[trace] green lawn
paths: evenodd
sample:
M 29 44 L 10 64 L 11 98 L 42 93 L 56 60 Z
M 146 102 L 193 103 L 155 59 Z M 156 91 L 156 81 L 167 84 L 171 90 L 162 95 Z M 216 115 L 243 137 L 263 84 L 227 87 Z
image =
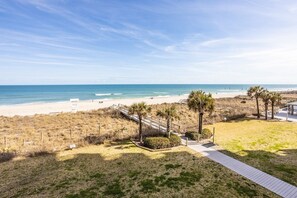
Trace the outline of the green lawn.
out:
M 0 191 L 1 197 L 103 197 L 229 197 L 277 197 L 274 194 L 248 180 L 245 179 L 220 165 L 205 158 L 185 147 L 179 147 L 169 151 L 157 152 L 150 152 L 136 147 L 132 144 L 128 142 L 122 142 L 81 148 L 74 150 L 61 152 L 57 154 L 17 160 L 7 162 L 0 164 L 1 175 L 0 176 Z
M 220 147 L 224 149 L 227 154 L 257 168 L 286 181 L 297 186 L 297 123 L 253 120 L 240 120 L 242 121 L 224 122 L 218 123 L 214 125 L 216 129 L 215 141 Z M 211 128 L 214 126 L 209 126 L 207 127 Z

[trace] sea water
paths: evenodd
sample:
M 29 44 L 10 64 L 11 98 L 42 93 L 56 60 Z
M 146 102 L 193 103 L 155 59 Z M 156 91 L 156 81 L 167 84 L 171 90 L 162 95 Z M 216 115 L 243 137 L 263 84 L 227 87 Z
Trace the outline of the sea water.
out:
M 78 98 L 81 100 L 97 100 L 95 99 L 105 100 L 127 98 L 158 97 L 165 97 L 189 94 L 193 90 L 202 90 L 208 93 L 217 94 L 223 94 L 234 93 L 239 94 L 246 93 L 247 89 L 254 85 L 240 84 L 139 84 L 137 85 L 22 85 L 0 86 L 0 105 L 18 104 L 29 103 L 47 102 L 68 101 L 72 98 Z M 274 91 L 297 90 L 297 85 L 290 84 L 275 84 L 273 85 L 261 85 L 269 90 Z

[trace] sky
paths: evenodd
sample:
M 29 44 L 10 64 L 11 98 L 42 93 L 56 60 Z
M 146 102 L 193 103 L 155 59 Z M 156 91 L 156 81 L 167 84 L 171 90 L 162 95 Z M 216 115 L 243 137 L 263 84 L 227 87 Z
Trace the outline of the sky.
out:
M 196 0 L 110 0 L 106 1 L 100 0 L 2 0 L 0 4 L 0 84 L 5 85 L 18 84 L 22 85 L 29 84 L 170 84 L 174 83 L 191 84 L 257 84 L 276 84 L 280 83 L 297 84 L 297 0 L 290 0 Z

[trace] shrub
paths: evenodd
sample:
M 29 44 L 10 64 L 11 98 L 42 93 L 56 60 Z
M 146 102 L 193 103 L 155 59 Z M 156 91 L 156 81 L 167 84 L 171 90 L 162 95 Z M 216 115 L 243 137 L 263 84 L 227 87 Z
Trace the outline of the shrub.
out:
M 181 144 L 181 139 L 178 135 L 172 134 L 171 134 L 169 139 L 170 143 L 170 145 L 171 147 L 178 146 Z
M 202 133 L 200 137 L 202 139 L 208 139 L 212 136 L 212 132 L 208 129 L 206 128 L 202 130 Z M 192 140 L 198 140 L 198 133 L 194 131 L 188 131 L 190 132 L 186 132 L 185 135 L 187 137 Z
M 170 142 L 168 138 L 164 137 L 147 137 L 146 139 L 145 137 L 144 144 L 145 146 L 152 149 L 159 149 L 166 148 L 170 147 Z
M 202 139 L 207 139 L 211 138 L 212 134 L 211 130 L 207 128 L 204 128 L 202 131 Z
M 187 132 L 186 131 L 185 136 L 192 140 L 197 140 L 198 138 L 198 133 L 194 131 L 188 131 L 190 132 Z
M 240 114 L 237 114 L 231 115 L 226 118 L 229 120 L 236 120 L 241 119 L 246 117 L 246 114 L 244 113 Z M 256 113 L 255 115 L 257 115 Z

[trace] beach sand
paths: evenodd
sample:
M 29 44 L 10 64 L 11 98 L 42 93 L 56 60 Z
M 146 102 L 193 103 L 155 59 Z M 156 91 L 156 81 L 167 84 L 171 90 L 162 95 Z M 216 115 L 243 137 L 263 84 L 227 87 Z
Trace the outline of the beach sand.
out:
M 65 102 L 42 103 L 19 104 L 13 105 L 4 105 L 0 106 L 0 116 L 9 116 L 9 117 L 18 115 L 21 116 L 28 116 L 38 114 L 53 114 L 65 112 L 72 112 L 72 105 L 70 101 L 63 101 Z M 174 103 L 179 102 L 182 100 L 187 99 L 187 95 L 183 95 L 179 96 L 162 97 L 142 98 L 122 99 L 100 100 L 85 100 L 77 102 L 77 111 L 88 111 L 103 108 L 111 107 L 112 105 L 116 105 L 120 104 L 125 105 L 130 105 L 137 102 L 146 102 L 147 104 L 151 104 Z M 214 94 L 213 96 L 214 98 L 233 97 L 240 94 L 236 93 L 228 94 Z

